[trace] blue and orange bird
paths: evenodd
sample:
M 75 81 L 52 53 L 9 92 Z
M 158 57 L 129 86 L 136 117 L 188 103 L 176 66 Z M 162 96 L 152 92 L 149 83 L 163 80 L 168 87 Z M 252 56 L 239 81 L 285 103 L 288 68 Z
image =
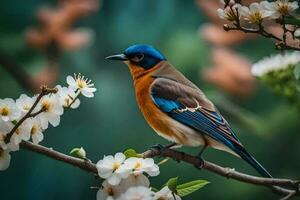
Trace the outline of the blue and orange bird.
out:
M 136 98 L 139 107 L 145 119 L 148 123 L 155 131 L 159 135 L 172 142 L 171 146 L 176 145 L 197 146 L 204 145 L 199 154 L 199 159 L 205 147 L 211 147 L 231 153 L 241 158 L 255 168 L 258 173 L 265 177 L 271 177 L 267 170 L 252 156 L 246 150 L 239 140 L 236 135 L 227 122 L 219 112 L 212 102 L 206 97 L 202 91 L 169 63 L 162 53 L 148 45 L 139 44 L 128 47 L 122 54 L 110 56 L 106 59 L 123 61 L 128 65 L 130 72 L 133 78 Z

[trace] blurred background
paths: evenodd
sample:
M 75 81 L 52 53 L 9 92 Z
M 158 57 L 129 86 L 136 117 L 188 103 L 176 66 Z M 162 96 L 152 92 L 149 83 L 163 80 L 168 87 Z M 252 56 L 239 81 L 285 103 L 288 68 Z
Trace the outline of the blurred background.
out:
M 215 10 L 221 6 L 218 0 L 181 1 L 177 0 L 129 0 L 125 1 L 111 0 L 28 0 L 2 0 L 0 10 L 0 98 L 18 98 L 21 93 L 35 94 L 41 84 L 55 85 L 64 83 L 67 75 L 79 72 L 92 79 L 98 89 L 95 98 L 82 100 L 79 110 L 69 110 L 63 116 L 59 127 L 47 129 L 42 145 L 67 153 L 73 148 L 83 146 L 87 152 L 89 158 L 95 162 L 106 155 L 132 148 L 142 152 L 154 144 L 167 142 L 159 137 L 148 127 L 137 107 L 132 86 L 132 80 L 126 67 L 123 63 L 109 62 L 104 59 L 108 55 L 122 52 L 127 46 L 137 43 L 151 44 L 161 50 L 171 63 L 175 66 L 197 85 L 202 88 L 209 98 L 213 100 L 230 123 L 248 150 L 276 177 L 299 178 L 300 156 L 299 112 L 283 98 L 275 95 L 270 89 L 256 81 L 250 73 L 251 63 L 275 52 L 272 42 L 256 36 L 233 32 L 227 33 L 222 30 L 223 21 L 219 20 Z M 13 154 L 10 169 L 0 173 L 0 188 L 1 200 L 70 199 L 96 199 L 96 192 L 89 187 L 100 185 L 95 178 L 76 168 L 28 151 L 22 150 Z M 179 176 L 182 182 L 197 179 L 206 179 L 212 183 L 185 199 L 273 199 L 277 198 L 270 190 L 227 179 L 183 163 L 179 164 L 173 160 L 161 167 L 161 176 L 152 179 L 153 186 L 159 187 L 172 177 Z M 246 173 L 257 175 L 255 171 L 241 160 L 229 154 L 209 148 L 203 158 L 221 165 L 231 167 Z M 187 152 L 195 155 L 199 149 L 183 148 Z M 276 27 L 269 28 L 276 33 Z

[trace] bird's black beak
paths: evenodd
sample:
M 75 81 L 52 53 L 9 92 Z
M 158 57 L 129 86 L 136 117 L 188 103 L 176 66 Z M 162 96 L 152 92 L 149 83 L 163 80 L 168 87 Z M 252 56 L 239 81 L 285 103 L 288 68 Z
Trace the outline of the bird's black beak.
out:
M 125 56 L 127 55 L 121 54 L 117 54 L 119 55 L 112 55 L 105 58 L 106 59 L 110 60 L 114 60 L 125 61 L 129 59 Z

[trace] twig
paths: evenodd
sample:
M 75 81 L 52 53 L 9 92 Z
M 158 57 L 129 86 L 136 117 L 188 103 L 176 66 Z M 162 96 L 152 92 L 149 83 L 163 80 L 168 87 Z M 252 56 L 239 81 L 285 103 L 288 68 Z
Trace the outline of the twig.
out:
M 51 93 L 56 93 L 57 91 L 57 89 L 55 88 L 47 88 L 46 86 L 42 86 L 41 88 L 41 92 L 36 99 L 34 103 L 30 109 L 15 125 L 10 132 L 6 135 L 4 140 L 6 144 L 9 143 L 12 136 L 22 123 L 27 119 L 31 117 L 33 117 L 37 115 L 42 112 L 44 111 L 42 110 L 41 110 L 37 112 L 32 114 L 33 110 L 35 109 L 39 102 L 42 98 L 42 97 Z
M 291 50 L 295 50 L 300 51 L 300 48 L 294 47 L 287 44 L 286 39 L 286 34 L 288 30 L 287 30 L 285 25 L 282 25 L 284 30 L 283 39 L 280 38 L 271 33 L 267 32 L 263 27 L 261 24 L 258 29 L 254 29 L 246 28 L 241 26 L 239 20 L 237 20 L 233 27 L 228 25 L 229 24 L 225 24 L 223 27 L 225 31 L 233 31 L 231 30 L 241 31 L 245 33 L 252 33 L 261 35 L 267 38 L 275 39 L 278 43 L 276 44 L 277 48 L 281 48 Z
M 271 188 L 275 192 L 284 196 L 290 195 L 295 196 L 300 196 L 300 194 L 297 192 L 299 187 L 299 181 L 290 179 L 264 178 L 250 175 L 235 171 L 234 169 L 224 168 L 216 164 L 207 161 L 203 161 L 203 168 L 209 171 L 224 177 L 234 179 L 246 183 L 263 186 Z M 79 168 L 87 172 L 97 174 L 97 170 L 95 164 L 86 160 L 73 157 L 69 156 L 46 147 L 40 145 L 36 145 L 30 142 L 26 141 L 22 141 L 20 145 L 22 149 L 25 149 L 42 154 L 59 161 L 70 164 Z M 169 149 L 160 150 L 152 149 L 147 151 L 142 154 L 144 158 L 163 157 L 167 157 L 172 158 L 176 160 L 185 162 L 190 164 L 195 165 L 199 164 L 199 160 L 197 157 L 178 151 Z M 292 190 L 284 188 L 296 188 Z
M 281 200 L 287 200 L 293 197 L 296 193 L 296 191 L 295 191 L 293 192 L 292 192 L 289 194 L 280 199 Z
M 93 173 L 97 174 L 97 170 L 95 164 L 86 160 L 77 158 L 61 153 L 50 148 L 45 147 L 40 145 L 36 145 L 30 142 L 26 141 L 22 141 L 20 144 L 20 146 L 21 148 L 29 150 L 35 152 L 45 155 L 56 160 L 64 162 L 79 168 L 87 172 Z

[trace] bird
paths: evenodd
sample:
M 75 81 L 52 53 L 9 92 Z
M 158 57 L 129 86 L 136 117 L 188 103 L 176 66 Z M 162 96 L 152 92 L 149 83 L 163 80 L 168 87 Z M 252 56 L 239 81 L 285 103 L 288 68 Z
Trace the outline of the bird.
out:
M 249 164 L 263 177 L 272 178 L 270 174 L 245 148 L 238 138 L 236 134 L 215 106 L 205 95 L 202 90 L 189 80 L 180 72 L 174 67 L 170 63 L 160 51 L 150 45 L 144 44 L 134 44 L 123 51 L 123 53 L 109 56 L 105 59 L 112 60 L 123 61 L 128 67 L 133 79 L 135 94 L 138 106 L 145 119 L 153 130 L 160 136 L 172 142 L 168 147 L 172 147 L 176 145 L 190 146 L 194 147 L 203 146 L 198 155 L 199 159 L 201 159 L 202 154 L 207 147 L 211 147 L 216 149 L 225 151 L 241 158 Z

